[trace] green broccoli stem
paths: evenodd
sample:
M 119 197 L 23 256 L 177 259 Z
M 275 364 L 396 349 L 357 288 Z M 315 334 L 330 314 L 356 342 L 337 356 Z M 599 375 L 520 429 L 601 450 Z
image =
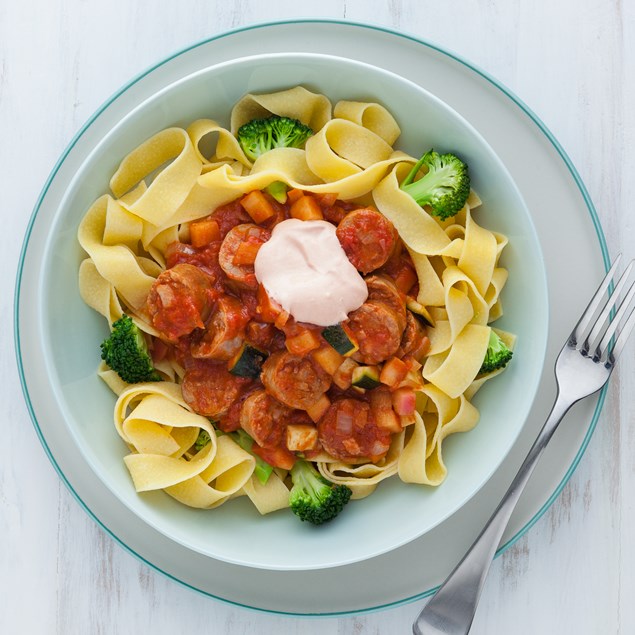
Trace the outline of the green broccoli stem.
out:
M 244 450 L 256 458 L 256 463 L 254 473 L 258 480 L 262 485 L 266 484 L 270 476 L 273 471 L 273 467 L 252 451 L 252 448 L 254 441 L 248 433 L 241 429 L 229 434 L 230 437 Z

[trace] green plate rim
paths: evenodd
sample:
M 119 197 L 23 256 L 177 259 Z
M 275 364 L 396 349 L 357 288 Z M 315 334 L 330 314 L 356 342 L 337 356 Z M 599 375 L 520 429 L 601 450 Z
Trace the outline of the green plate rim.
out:
M 600 244 L 605 270 L 609 269 L 610 261 L 606 241 L 597 212 L 588 192 L 577 170 L 561 145 L 538 116 L 518 97 L 494 77 L 457 54 L 445 48 L 407 33 L 402 33 L 380 25 L 349 20 L 318 18 L 293 19 L 256 23 L 227 31 L 199 41 L 175 52 L 134 77 L 105 101 L 76 133 L 54 166 L 38 198 L 28 224 L 18 263 L 14 300 L 14 340 L 19 376 L 27 408 L 39 439 L 54 468 L 72 495 L 84 510 L 106 533 L 129 553 L 154 570 L 185 587 L 227 604 L 270 614 L 303 617 L 334 617 L 358 615 L 397 607 L 428 597 L 436 592 L 436 587 L 403 599 L 362 609 L 346 611 L 311 613 L 298 613 L 259 608 L 217 596 L 187 583 L 152 563 L 131 548 L 110 530 L 83 501 L 65 476 L 50 450 L 38 423 L 30 398 L 22 363 L 19 329 L 19 300 L 25 257 L 29 241 L 38 212 L 51 184 L 64 161 L 77 142 L 99 115 L 124 93 L 149 74 L 178 57 L 210 42 L 240 33 L 277 26 L 304 24 L 328 24 L 357 27 L 389 34 L 417 43 L 457 61 L 482 77 L 512 100 L 536 125 L 561 157 L 579 189 L 591 218 Z M 497 558 L 525 535 L 545 513 L 562 491 L 577 467 L 589 443 L 597 424 L 606 396 L 606 385 L 600 393 L 588 430 L 570 467 L 550 497 L 526 524 L 497 551 Z

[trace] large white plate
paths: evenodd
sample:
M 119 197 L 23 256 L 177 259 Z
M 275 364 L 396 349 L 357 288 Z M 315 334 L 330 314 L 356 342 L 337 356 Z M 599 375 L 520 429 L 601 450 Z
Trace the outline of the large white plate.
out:
M 186 585 L 217 598 L 258 609 L 297 614 L 334 614 L 386 607 L 425 596 L 445 577 L 463 551 L 467 548 L 502 495 L 546 415 L 554 393 L 552 363 L 561 344 L 602 275 L 607 260 L 604 240 L 594 210 L 581 182 L 559 145 L 525 106 L 491 78 L 455 56 L 415 39 L 370 26 L 327 21 L 301 21 L 250 27 L 202 42 L 176 55 L 143 74 L 108 101 L 78 134 L 58 163 L 44 189 L 29 228 L 19 268 L 16 310 L 16 344 L 25 396 L 41 440 L 59 474 L 88 513 L 125 548 L 161 572 Z M 487 140 L 506 165 L 521 190 L 537 228 L 545 260 L 552 308 L 547 360 L 537 400 L 521 436 L 495 476 L 467 505 L 431 532 L 398 550 L 363 562 L 330 569 L 297 572 L 257 570 L 202 557 L 149 528 L 106 489 L 75 450 L 67 428 L 60 423 L 44 367 L 32 364 L 22 368 L 21 358 L 35 358 L 37 337 L 28 337 L 34 330 L 38 279 L 37 256 L 41 251 L 48 225 L 74 172 L 99 140 L 99 130 L 110 130 L 122 116 L 159 89 L 183 76 L 222 61 L 260 52 L 322 52 L 358 59 L 398 73 L 428 89 L 464 116 Z M 589 440 L 604 396 L 597 402 L 586 402 L 577 407 L 549 447 L 510 524 L 503 548 L 509 546 L 538 519 L 569 478 Z

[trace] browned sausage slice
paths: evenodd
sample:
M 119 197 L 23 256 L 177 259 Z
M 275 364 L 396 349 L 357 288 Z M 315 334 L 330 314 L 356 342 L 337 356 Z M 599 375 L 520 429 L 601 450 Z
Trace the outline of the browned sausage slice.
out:
M 225 361 L 231 359 L 240 347 L 244 338 L 244 329 L 250 318 L 243 309 L 241 302 L 232 296 L 226 295 L 218 299 L 211 318 L 207 325 L 207 329 L 200 339 L 192 343 L 191 350 L 192 356 L 196 358 L 205 358 Z
M 368 403 L 360 400 L 349 398 L 345 398 L 334 401 L 318 424 L 318 437 L 324 449 L 334 458 L 344 461 L 367 459 L 371 461 L 377 461 L 386 454 L 390 446 L 391 434 L 387 431 L 378 427 L 373 417 L 372 411 Z
M 271 236 L 271 231 L 253 224 L 245 223 L 232 228 L 224 238 L 219 251 L 219 264 L 229 279 L 246 288 L 256 289 L 258 285 L 255 275 L 253 263 L 257 252 L 261 245 L 268 241 Z
M 385 264 L 393 251 L 397 237 L 396 230 L 390 221 L 380 213 L 370 208 L 361 208 L 348 213 L 339 223 L 336 232 L 338 238 L 349 260 L 357 270 L 366 273 L 374 270 Z
M 406 327 L 406 299 L 405 294 L 401 293 L 392 280 L 384 276 L 373 275 L 365 279 L 369 294 L 367 300 L 378 303 L 384 303 L 394 311 L 399 321 L 402 330 Z
M 331 377 L 318 365 L 311 358 L 297 356 L 285 351 L 272 354 L 263 365 L 261 380 L 268 392 L 279 401 L 290 407 L 305 410 L 315 404 L 318 400 L 328 389 L 331 383 Z
M 349 315 L 349 327 L 358 341 L 359 349 L 353 358 L 367 364 L 376 364 L 387 359 L 396 353 L 401 343 L 403 328 L 396 312 L 385 304 L 377 302 L 366 302 L 358 309 Z
M 223 417 L 232 405 L 251 384 L 251 380 L 234 376 L 228 372 L 225 363 L 216 363 L 205 360 L 197 360 L 188 366 L 181 387 L 184 400 L 195 412 L 204 416 L 214 418 Z
M 410 355 L 419 362 L 427 354 L 430 348 L 430 341 L 427 335 L 427 331 L 424 325 L 408 310 L 407 315 L 406 327 L 403 333 L 401 345 L 404 355 Z
M 203 328 L 213 303 L 214 292 L 212 288 L 212 279 L 198 268 L 189 264 L 179 264 L 161 273 L 154 282 L 148 296 L 146 305 L 153 325 L 165 339 L 175 342 L 181 337 L 190 333 L 197 328 Z
M 265 390 L 261 389 L 254 392 L 246 398 L 242 406 L 240 416 L 241 427 L 255 440 L 258 445 L 264 448 L 274 448 L 281 445 L 286 433 L 286 429 L 291 410 L 268 394 Z

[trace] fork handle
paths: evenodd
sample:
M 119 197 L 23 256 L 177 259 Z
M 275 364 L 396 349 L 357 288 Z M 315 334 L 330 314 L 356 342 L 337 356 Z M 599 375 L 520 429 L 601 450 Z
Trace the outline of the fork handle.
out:
M 562 397 L 559 391 L 554 405 L 536 440 L 529 451 L 518 472 L 500 503 L 476 540 L 460 562 L 420 613 L 413 626 L 413 635 L 465 635 L 469 632 L 484 583 L 502 536 L 520 496 L 529 479 L 537 462 L 561 420 L 572 405 L 572 400 Z

